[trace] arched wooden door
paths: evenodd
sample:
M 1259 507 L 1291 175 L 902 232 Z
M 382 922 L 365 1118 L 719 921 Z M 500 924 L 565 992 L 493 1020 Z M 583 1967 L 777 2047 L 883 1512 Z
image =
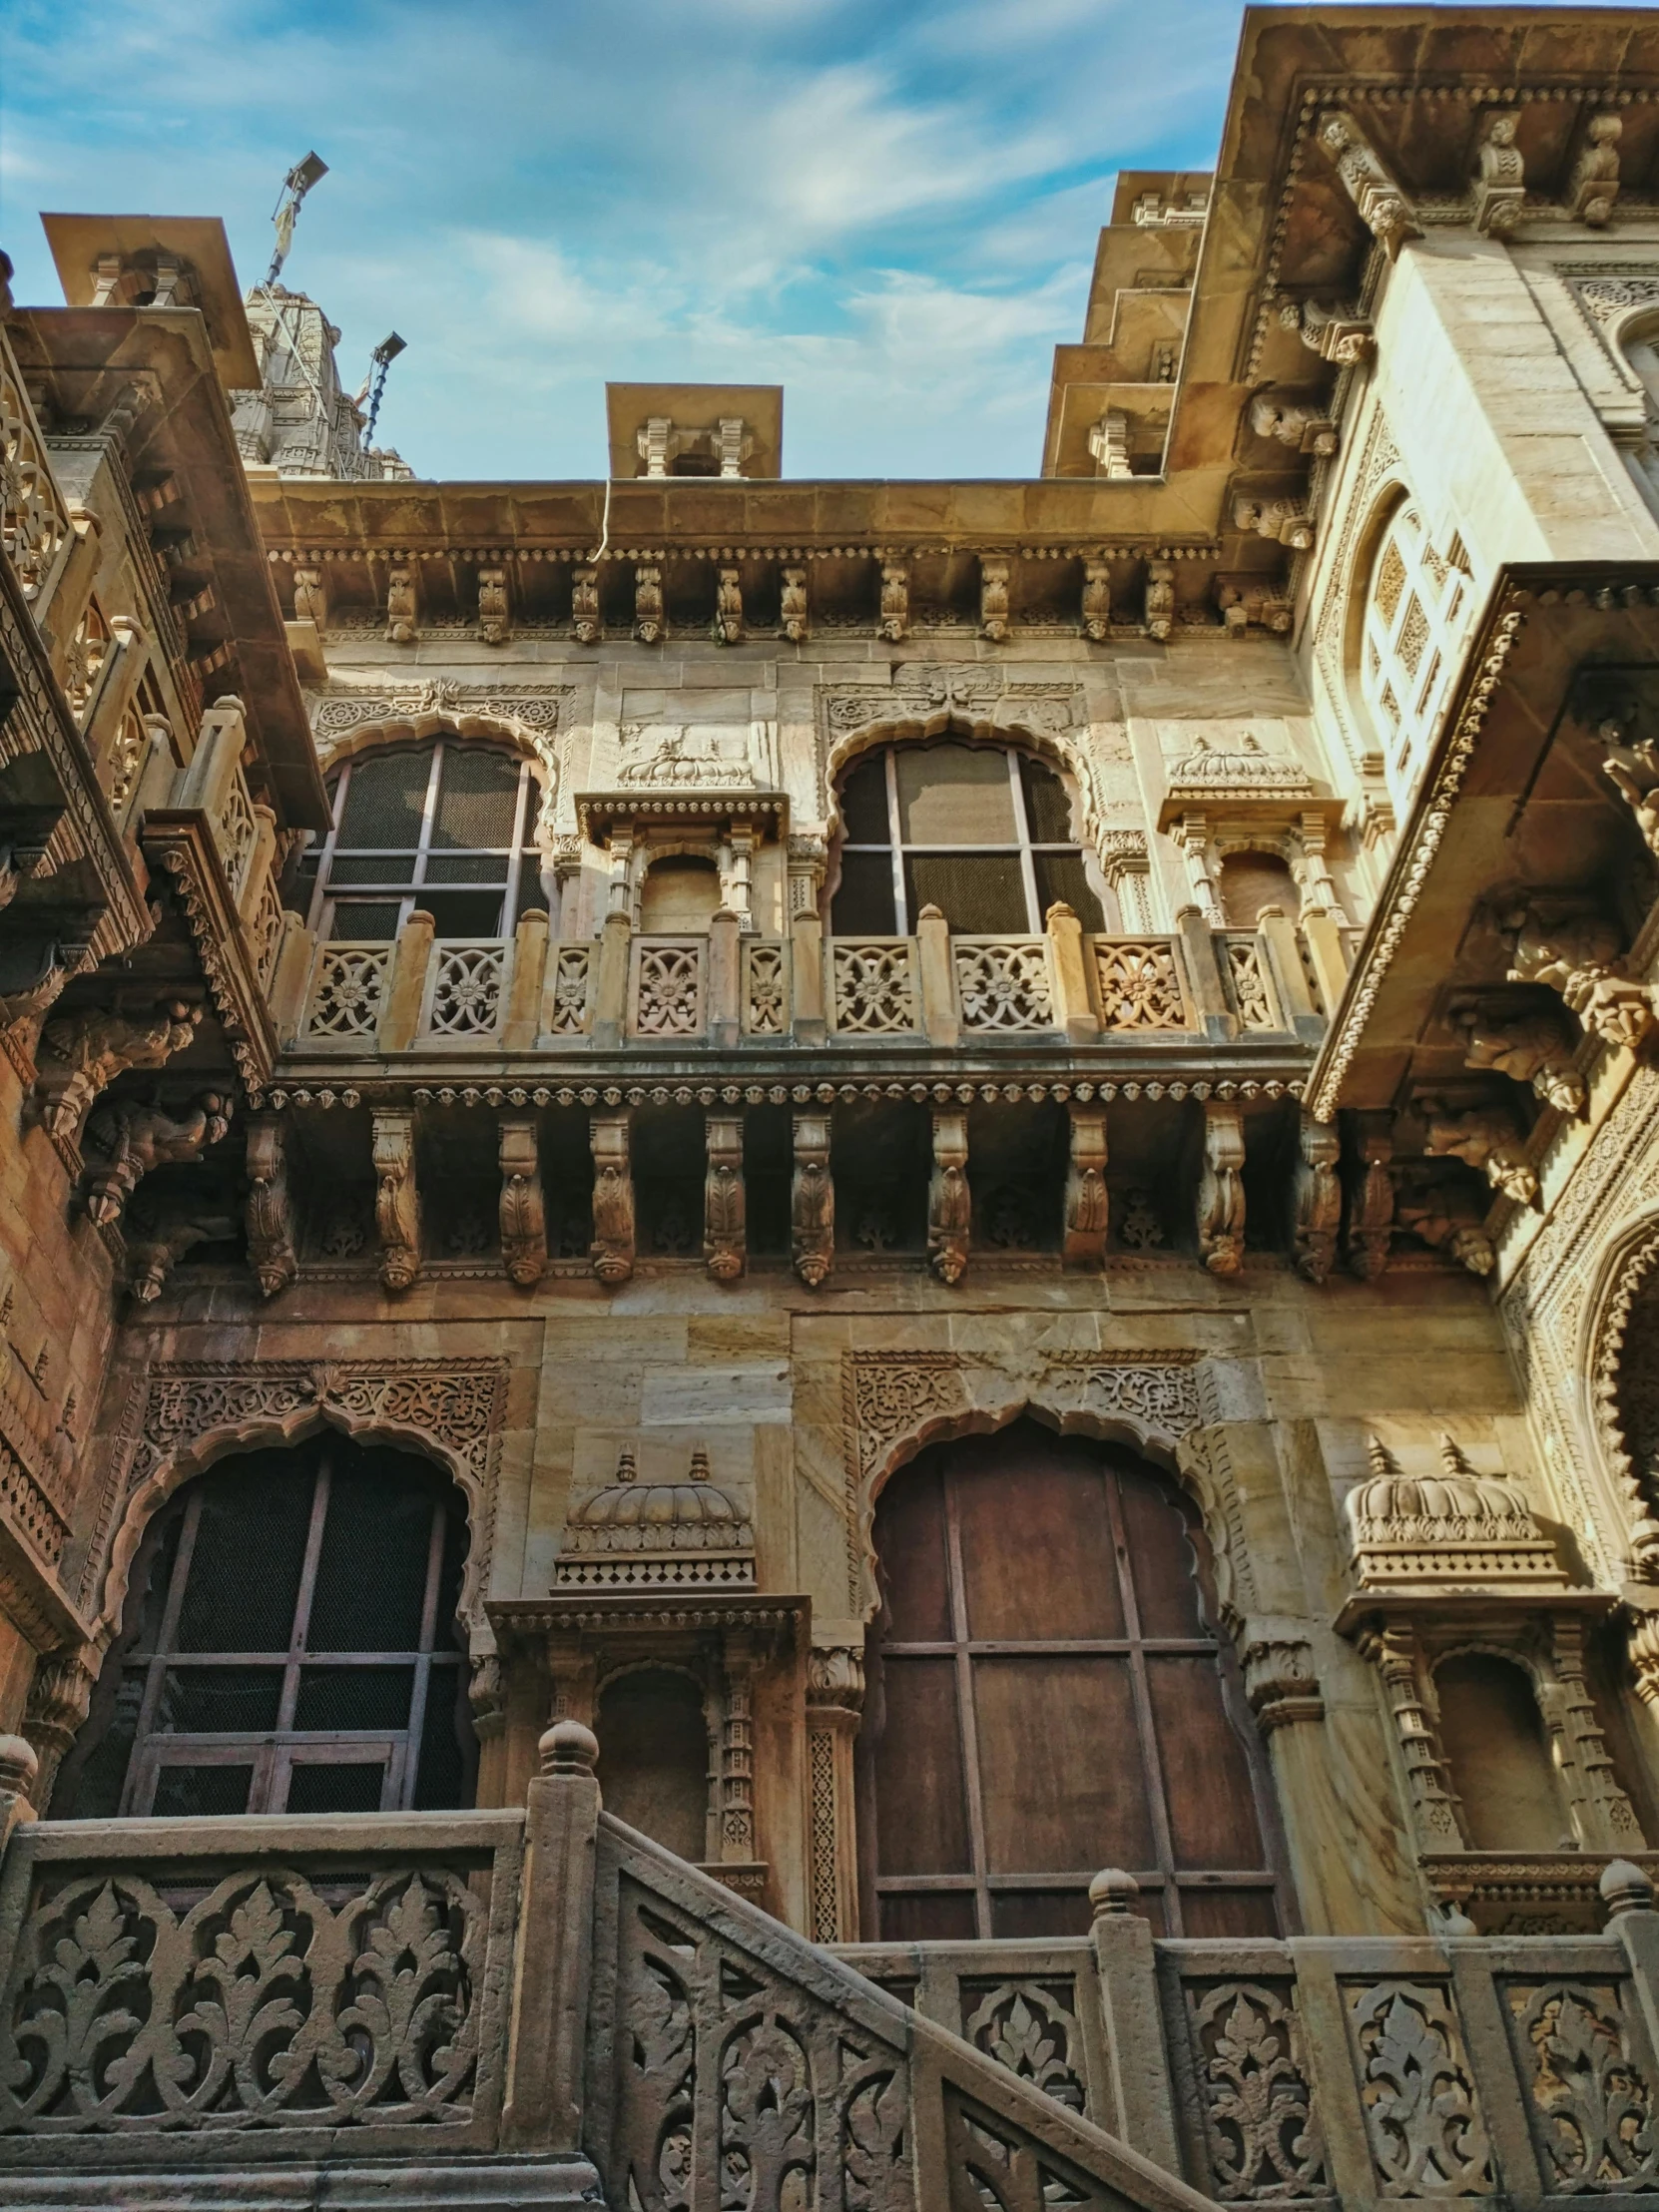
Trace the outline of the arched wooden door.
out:
M 1133 1454 L 1060 1437 L 1026 1420 L 999 1434 L 935 1447 L 893 1478 L 877 1505 L 874 1534 L 883 1604 L 871 1636 L 858 1780 L 862 1928 L 867 1938 L 1036 1937 L 1087 1931 L 1087 1883 L 1107 1865 L 1136 1875 L 1148 1917 L 1167 1934 L 1211 1936 L 1282 1934 L 1286 1924 L 1269 1775 L 1228 1642 L 1217 1637 L 1204 1535 L 1185 1499 Z

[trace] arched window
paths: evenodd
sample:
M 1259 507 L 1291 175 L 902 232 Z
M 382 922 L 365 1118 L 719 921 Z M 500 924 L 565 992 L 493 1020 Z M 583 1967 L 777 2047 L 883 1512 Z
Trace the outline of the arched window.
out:
M 1577 1847 L 1544 1732 L 1532 1682 L 1519 1663 L 1492 1654 L 1466 1653 L 1445 1658 L 1435 1670 L 1441 1744 L 1462 1809 L 1463 1826 L 1470 1848 L 1483 1851 L 1571 1851 Z
M 106 1659 L 83 1734 L 66 1761 L 52 1805 L 56 1818 L 455 1808 L 470 1798 L 473 1742 L 465 1695 L 467 1672 L 455 1616 L 467 1538 L 459 1491 L 433 1466 L 407 1453 L 361 1445 L 331 1433 L 296 1447 L 246 1454 L 189 1483 L 151 1523 L 135 1561 L 125 1631 Z
M 1050 904 L 1070 904 L 1087 930 L 1103 929 L 1101 907 L 1072 822 L 1070 800 L 1062 779 L 1047 763 L 1012 748 L 951 742 L 887 746 L 861 756 L 845 777 L 837 794 L 842 827 L 838 881 L 832 893 L 830 923 L 833 935 L 909 935 L 924 904 L 937 904 L 952 929 L 966 934 L 1037 934 Z
M 1474 610 L 1467 556 L 1455 532 L 1444 551 L 1433 546 L 1417 505 L 1406 498 L 1390 518 L 1379 544 L 1369 580 L 1360 649 L 1362 690 L 1382 741 L 1386 778 L 1396 801 L 1403 803 L 1422 768 L 1456 668 L 1459 649 Z
M 333 940 L 389 941 L 416 906 L 433 914 L 439 938 L 490 938 L 510 933 L 521 913 L 547 907 L 534 835 L 540 788 L 529 764 L 497 748 L 446 737 L 426 745 L 367 752 L 345 763 L 332 782 L 332 826 L 321 845 L 303 855 L 293 900 L 323 936 Z
M 641 892 L 640 928 L 643 934 L 708 934 L 713 915 L 721 906 L 721 884 L 714 859 L 700 854 L 665 854 L 650 863 Z
M 1219 866 L 1219 886 L 1225 922 L 1232 928 L 1255 928 L 1264 907 L 1277 905 L 1294 920 L 1300 911 L 1300 894 L 1289 863 L 1278 853 L 1253 850 L 1225 853 Z
M 1184 1499 L 1132 1454 L 1062 1439 L 1025 1420 L 1000 1434 L 935 1447 L 894 1478 L 877 1504 L 874 1534 L 884 1606 L 871 1632 L 858 1796 L 864 1933 L 883 1939 L 1036 1937 L 1087 1931 L 1087 1883 L 1108 1865 L 1132 1872 L 1143 1888 L 1142 1909 L 1164 1933 L 1219 1936 L 1279 1933 L 1281 1921 L 1269 1848 L 1271 1802 L 1258 1734 L 1242 1702 L 1231 1650 L 1216 1636 L 1203 1535 Z

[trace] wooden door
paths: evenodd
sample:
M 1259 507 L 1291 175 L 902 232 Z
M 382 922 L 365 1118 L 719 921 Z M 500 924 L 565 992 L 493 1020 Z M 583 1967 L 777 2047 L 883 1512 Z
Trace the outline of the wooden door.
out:
M 1105 1866 L 1125 1868 L 1142 1884 L 1142 1910 L 1167 1934 L 1211 1936 L 1279 1934 L 1283 1928 L 1269 1778 L 1228 1639 L 1218 1638 L 1202 1529 L 1176 1488 L 1131 1454 L 1064 1439 L 1024 1420 L 1002 1433 L 937 1447 L 897 1474 L 877 1505 L 874 1536 L 884 1605 L 871 1632 L 864 1726 L 858 1744 L 863 1933 L 886 1939 L 1036 1937 L 1087 1931 L 1087 1883 Z

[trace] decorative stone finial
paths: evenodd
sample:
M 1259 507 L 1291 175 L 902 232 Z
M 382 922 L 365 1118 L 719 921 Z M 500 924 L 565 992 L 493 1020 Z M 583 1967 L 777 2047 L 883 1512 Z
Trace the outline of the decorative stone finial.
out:
M 1108 1868 L 1097 1874 L 1090 1883 L 1088 1893 L 1093 1916 L 1097 1920 L 1110 1916 L 1126 1916 L 1134 1912 L 1140 1893 L 1140 1885 L 1132 1876 L 1120 1869 Z
M 1599 1893 L 1607 1906 L 1610 1919 L 1629 1912 L 1653 1910 L 1655 1898 L 1654 1884 L 1645 1872 L 1630 1861 L 1621 1858 L 1612 1860 L 1603 1871 L 1598 1884 Z
M 592 1773 L 597 1761 L 600 1749 L 594 1733 L 579 1722 L 566 1718 L 558 1721 L 541 1736 L 537 1745 L 543 1775 L 583 1773 Z
M 1467 1477 L 1472 1472 L 1465 1456 L 1448 1432 L 1441 1431 L 1439 1438 L 1439 1455 L 1442 1467 L 1449 1478 Z
M 631 1449 L 625 1446 L 620 1452 L 614 1479 L 619 1482 L 631 1482 L 635 1480 L 637 1472 L 635 1455 Z
M 708 1452 L 705 1447 L 699 1445 L 693 1449 L 689 1473 L 693 1482 L 707 1482 L 710 1478 L 710 1468 Z
M 30 1794 L 38 1774 L 38 1759 L 32 1746 L 20 1735 L 0 1734 L 0 1791 L 25 1796 Z
M 1367 1436 L 1367 1458 L 1373 1476 L 1387 1477 L 1396 1471 L 1391 1455 L 1381 1439 L 1375 1433 Z
M 1440 1907 L 1437 1922 L 1430 1932 L 1443 1936 L 1468 1936 L 1478 1934 L 1475 1924 L 1456 1902 L 1449 1901 Z

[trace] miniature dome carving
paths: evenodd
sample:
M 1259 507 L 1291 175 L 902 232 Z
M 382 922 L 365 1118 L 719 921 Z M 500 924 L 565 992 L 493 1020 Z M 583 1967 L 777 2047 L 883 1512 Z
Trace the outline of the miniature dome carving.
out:
M 1504 1474 L 1478 1474 L 1449 1435 L 1441 1435 L 1437 1472 L 1405 1472 L 1376 1436 L 1369 1441 L 1370 1476 L 1353 1490 L 1347 1502 L 1358 1579 L 1363 1587 L 1435 1584 L 1562 1587 L 1564 1578 L 1552 1543 L 1540 1528 L 1520 1485 Z
M 710 1479 L 708 1454 L 701 1446 L 694 1450 L 686 1477 L 673 1481 L 639 1481 L 634 1451 L 623 1447 L 613 1480 L 570 1513 L 565 1547 L 556 1566 L 556 1587 L 753 1586 L 753 1527 L 729 1494 Z

